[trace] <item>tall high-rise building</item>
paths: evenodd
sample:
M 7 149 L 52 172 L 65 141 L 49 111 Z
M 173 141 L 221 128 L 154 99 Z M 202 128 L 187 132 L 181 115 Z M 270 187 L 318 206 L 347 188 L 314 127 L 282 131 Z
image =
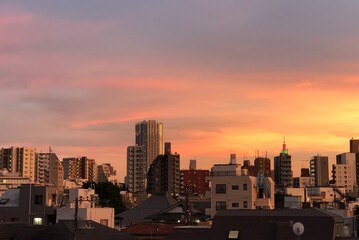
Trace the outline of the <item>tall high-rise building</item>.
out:
M 135 141 L 135 145 L 139 146 L 143 146 L 144 157 L 147 164 L 146 167 L 148 171 L 151 164 L 157 156 L 163 154 L 163 124 L 154 120 L 147 120 L 149 121 L 137 122 L 135 128 L 136 134 Z
M 12 147 L 8 148 L 1 148 L 0 153 L 0 168 L 6 169 L 10 172 L 19 174 L 19 176 L 24 177 L 29 177 L 31 182 L 35 180 L 35 164 L 36 150 L 35 148 L 21 147 Z
M 288 149 L 286 147 L 285 141 L 284 141 L 282 150 L 279 155 L 279 156 L 274 157 L 274 178 L 277 190 L 283 190 L 287 187 L 292 187 L 293 175 L 293 173 L 291 167 L 291 157 L 288 153 Z
M 63 159 L 64 179 L 74 180 L 79 179 L 86 179 L 93 182 L 97 181 L 98 177 L 97 176 L 97 167 L 96 163 L 94 159 L 90 159 L 86 157 L 74 157 L 70 158 L 65 158 Z
M 155 194 L 163 193 L 167 193 L 173 195 L 171 196 L 176 196 L 180 194 L 180 155 L 176 153 L 173 154 L 171 151 L 171 143 L 165 143 L 165 148 L 166 150 L 164 155 L 160 155 L 153 161 L 147 174 L 147 178 L 148 184 L 147 189 L 149 193 L 157 193 Z
M 145 193 L 146 192 L 146 188 L 147 176 L 146 177 L 147 171 L 147 164 L 144 155 L 143 146 L 128 146 L 127 151 L 127 172 L 126 183 L 129 192 L 137 194 Z
M 321 187 L 328 186 L 329 184 L 329 167 L 328 158 L 327 156 L 323 156 L 317 155 L 318 156 L 313 156 L 310 161 L 310 174 L 314 179 L 316 188 L 317 187 Z

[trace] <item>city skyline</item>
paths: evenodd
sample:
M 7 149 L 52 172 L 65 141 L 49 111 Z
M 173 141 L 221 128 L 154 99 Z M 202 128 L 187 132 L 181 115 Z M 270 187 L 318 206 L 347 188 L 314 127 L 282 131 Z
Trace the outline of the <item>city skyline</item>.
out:
M 50 145 L 61 159 L 65 157 L 87 156 L 100 164 L 108 162 L 116 168 L 120 180 L 126 173 L 126 148 L 134 143 L 134 127 L 136 122 L 155 119 L 163 123 L 164 142 L 172 142 L 173 147 L 181 156 L 181 168 L 187 168 L 190 159 L 197 159 L 198 169 L 208 169 L 215 163 L 228 163 L 230 153 L 236 153 L 239 164 L 245 156 L 253 164 L 255 152 L 259 150 L 262 156 L 267 152 L 270 159 L 279 154 L 284 136 L 292 159 L 294 176 L 298 176 L 304 161 L 318 154 L 329 157 L 329 163 L 333 164 L 338 153 L 349 152 L 349 138 L 358 138 L 359 100 L 359 49 L 357 45 L 359 34 L 355 29 L 359 29 L 358 1 L 327 1 L 295 2 L 280 0 L 228 2 L 219 2 L 214 0 L 165 2 L 161 1 L 85 1 L 37 2 L 39 1 L 1 1 L 0 6 L 0 90 L 1 124 L 0 147 L 18 146 L 33 147 L 45 153 Z

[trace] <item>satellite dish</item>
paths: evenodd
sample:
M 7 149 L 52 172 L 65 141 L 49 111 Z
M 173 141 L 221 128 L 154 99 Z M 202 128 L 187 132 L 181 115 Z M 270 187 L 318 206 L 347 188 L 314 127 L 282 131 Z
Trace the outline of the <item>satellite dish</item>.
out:
M 302 223 L 298 222 L 297 222 L 293 224 L 293 231 L 295 235 L 299 236 L 303 234 L 304 232 L 304 225 Z

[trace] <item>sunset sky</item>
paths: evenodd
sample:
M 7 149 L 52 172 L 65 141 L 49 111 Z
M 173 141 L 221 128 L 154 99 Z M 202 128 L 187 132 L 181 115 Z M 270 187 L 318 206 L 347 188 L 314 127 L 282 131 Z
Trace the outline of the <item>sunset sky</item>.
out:
M 253 162 L 256 149 L 263 156 L 266 152 L 271 159 L 280 152 L 284 135 L 293 161 L 294 175 L 298 176 L 300 167 L 309 167 L 308 161 L 314 154 L 328 155 L 332 164 L 336 154 L 349 151 L 349 138 L 359 138 L 359 0 L 313 0 L 307 1 L 277 0 L 223 0 L 126 0 L 77 0 L 50 1 L 46 0 L 29 0 L 17 1 L 0 1 L 0 147 L 27 146 L 46 152 L 50 145 L 59 158 L 84 155 L 101 163 L 108 162 L 115 166 L 122 182 L 126 167 L 126 147 L 134 144 L 135 123 L 143 120 L 156 119 L 164 124 L 164 141 L 172 141 L 172 150 L 181 154 L 181 168 L 187 168 L 190 159 L 197 159 L 197 166 L 202 169 L 209 168 L 215 163 L 228 163 L 230 153 L 236 153 L 239 163 L 245 158 Z

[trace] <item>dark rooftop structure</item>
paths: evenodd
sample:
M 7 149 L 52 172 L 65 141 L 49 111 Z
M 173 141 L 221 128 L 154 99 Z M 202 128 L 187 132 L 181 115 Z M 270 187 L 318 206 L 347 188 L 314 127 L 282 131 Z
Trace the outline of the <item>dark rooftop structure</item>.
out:
M 6 239 L 23 240 L 34 240 L 32 239 L 41 240 L 70 240 L 74 239 L 74 220 L 65 220 L 53 225 L 45 227 L 22 226 L 21 231 L 19 231 L 15 234 L 16 235 Z M 137 240 L 137 238 L 108 227 L 90 220 L 86 221 L 82 220 L 83 221 L 78 221 L 78 228 L 76 236 L 77 240 L 96 240 L 100 239 L 103 240 Z M 2 236 L 0 236 L 0 239 L 4 239 Z
M 277 240 L 282 239 L 291 240 L 295 240 L 299 238 L 293 231 L 293 226 L 296 222 L 300 222 L 304 227 L 304 231 L 300 238 L 302 240 L 310 240 L 314 239 L 329 240 L 333 240 L 344 235 L 344 219 L 340 216 L 314 207 L 309 209 L 258 210 L 227 210 L 218 212 L 214 217 L 212 227 L 208 228 L 191 227 L 185 228 L 175 228 L 166 239 L 168 240 L 183 239 L 190 240 L 194 239 L 198 240 L 233 239 Z
M 153 220 L 148 217 L 158 214 L 164 210 L 176 204 L 178 201 L 174 199 L 168 195 L 163 194 L 161 195 L 152 195 L 150 198 L 136 206 L 124 212 L 115 216 L 122 219 L 122 225 L 128 226 L 134 224 L 146 222 L 150 222 Z
M 163 239 L 172 231 L 174 227 L 177 227 L 182 225 L 174 224 L 166 224 L 158 222 L 153 222 L 151 223 L 144 223 L 132 225 L 129 227 L 122 230 L 121 231 L 128 234 L 138 237 L 140 239 L 157 239 L 155 240 Z

